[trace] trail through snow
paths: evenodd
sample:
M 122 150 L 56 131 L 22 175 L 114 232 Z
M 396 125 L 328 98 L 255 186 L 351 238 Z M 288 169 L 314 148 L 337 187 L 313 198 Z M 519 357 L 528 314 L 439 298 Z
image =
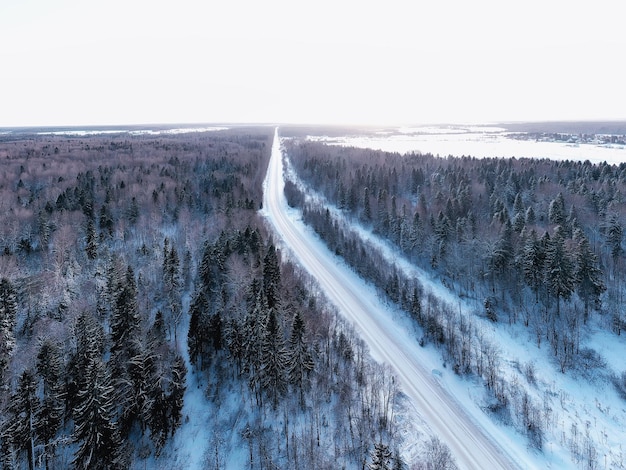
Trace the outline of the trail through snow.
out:
M 328 297 L 339 309 L 342 315 L 351 322 L 368 345 L 374 359 L 390 364 L 401 384 L 402 391 L 409 397 L 433 432 L 450 447 L 459 468 L 474 469 L 521 468 L 534 468 L 535 464 L 520 447 L 488 420 L 478 420 L 468 414 L 458 401 L 443 388 L 432 370 L 423 366 L 429 361 L 414 340 L 392 320 L 388 307 L 381 302 L 374 289 L 359 278 L 340 260 L 330 252 L 288 208 L 284 195 L 283 162 L 280 140 L 276 129 L 270 162 L 264 186 L 263 211 L 288 249 L 299 262 L 317 281 Z

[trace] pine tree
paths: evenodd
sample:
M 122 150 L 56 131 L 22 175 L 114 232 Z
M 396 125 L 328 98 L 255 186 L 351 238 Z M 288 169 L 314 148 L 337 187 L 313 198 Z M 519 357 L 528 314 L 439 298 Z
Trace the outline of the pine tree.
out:
M 489 262 L 489 266 L 492 276 L 492 280 L 495 289 L 495 280 L 497 276 L 504 281 L 508 280 L 510 266 L 514 258 L 514 250 L 512 240 L 512 227 L 510 222 L 507 218 L 501 230 L 500 236 L 495 245 L 490 255 Z M 504 289 L 502 293 L 504 294 Z
M 168 249 L 168 239 L 166 238 L 164 244 L 164 251 L 163 274 L 164 288 L 166 301 L 168 305 L 174 325 L 174 335 L 176 343 L 177 341 L 177 328 L 182 312 L 182 308 L 181 289 L 182 283 L 180 275 L 180 262 L 177 250 L 173 245 Z
M 25 452 L 27 456 L 28 466 L 30 470 L 34 470 L 35 460 L 35 437 L 36 417 L 38 402 L 36 395 L 36 385 L 34 374 L 29 370 L 25 370 L 20 377 L 18 388 L 16 392 L 11 398 L 9 409 L 11 417 L 8 432 L 9 439 L 17 452 Z
M 139 414 L 138 404 L 135 400 L 134 384 L 130 369 L 132 358 L 140 355 L 142 348 L 141 339 L 140 317 L 137 299 L 137 289 L 133 270 L 129 264 L 123 283 L 119 284 L 113 313 L 111 319 L 111 357 L 110 361 L 111 377 L 115 392 L 115 401 L 119 408 L 119 430 L 124 436 L 128 433 Z
M 281 329 L 274 309 L 270 308 L 268 314 L 261 345 L 261 384 L 264 390 L 271 394 L 273 406 L 276 408 L 278 401 L 278 397 L 282 395 L 286 389 L 287 354 Z
M 172 375 L 171 392 L 168 398 L 168 402 L 171 420 L 171 432 L 173 436 L 175 430 L 181 425 L 182 410 L 184 403 L 184 395 L 186 388 L 186 380 L 187 370 L 183 358 L 177 354 L 174 360 L 172 371 Z
M 550 243 L 546 255 L 546 279 L 548 290 L 555 298 L 557 302 L 557 316 L 560 316 L 560 299 L 568 300 L 573 292 L 575 285 L 575 277 L 574 266 L 569 253 L 567 252 L 564 239 L 559 226 L 555 232 Z
M 301 406 L 304 406 L 304 391 L 308 388 L 307 377 L 313 369 L 314 365 L 311 354 L 304 338 L 305 334 L 305 325 L 299 312 L 296 312 L 293 323 L 292 330 L 288 345 L 287 362 L 287 374 L 289 382 L 299 390 L 300 400 Z
M 369 189 L 367 187 L 364 189 L 363 204 L 363 216 L 366 222 L 370 222 L 372 218 Z
M 139 309 L 137 301 L 137 289 L 133 269 L 129 264 L 123 281 L 118 284 L 113 313 L 111 320 L 111 337 L 112 345 L 111 349 L 112 355 L 121 354 L 129 348 L 132 343 L 132 339 L 137 337 L 140 322 Z
M 421 302 L 419 294 L 417 287 L 414 287 L 410 302 L 410 312 L 412 316 L 417 322 L 421 324 L 423 319 L 422 317 Z
M 86 240 L 86 244 L 85 249 L 87 256 L 91 261 L 97 258 L 98 250 L 96 228 L 93 219 L 89 218 L 87 223 Z
M 544 265 L 546 256 L 544 248 L 540 240 L 538 240 L 536 231 L 532 229 L 524 244 L 523 251 L 522 268 L 525 280 L 535 294 L 535 301 L 538 302 L 540 289 L 543 284 Z
M 578 295 L 583 300 L 585 308 L 584 318 L 587 319 L 590 305 L 597 306 L 600 301 L 600 295 L 607 289 L 602 279 L 602 270 L 597 266 L 598 258 L 592 250 L 588 239 L 580 229 L 575 232 L 574 237 L 577 242 L 576 252 L 575 275 L 578 286 Z
M 92 356 L 86 366 L 78 395 L 78 402 L 74 414 L 74 420 L 75 426 L 72 438 L 78 445 L 73 462 L 74 467 L 78 469 L 120 469 L 125 467 L 123 447 L 117 424 L 114 420 L 115 397 L 114 388 L 111 382 L 108 370 L 100 357 Z
M 42 378 L 43 386 L 42 401 L 38 409 L 36 423 L 36 433 L 44 448 L 45 467 L 49 469 L 49 462 L 54 456 L 54 446 L 50 445 L 61 426 L 64 412 L 63 400 L 65 391 L 63 382 L 64 366 L 60 346 L 49 340 L 45 340 L 41 347 L 37 359 L 37 371 Z
M 280 296 L 280 284 L 281 280 L 279 263 L 277 254 L 274 245 L 270 244 L 263 262 L 263 287 L 266 300 L 268 307 L 272 308 L 276 307 L 279 302 Z
M 72 417 L 78 401 L 78 394 L 84 379 L 84 373 L 88 366 L 97 358 L 101 358 L 104 351 L 104 333 L 101 326 L 89 312 L 83 312 L 77 319 L 75 326 L 75 341 L 76 345 L 74 353 L 71 356 L 68 366 L 68 373 L 66 376 L 66 409 L 70 418 Z
M 149 347 L 144 346 L 145 342 L 139 342 L 136 354 L 130 358 L 128 369 L 129 376 L 132 387 L 132 391 L 130 411 L 128 414 L 138 421 L 143 434 L 148 424 L 153 405 L 153 399 L 154 395 L 153 390 L 157 381 L 156 372 L 156 363 L 158 352 L 152 349 L 156 344 L 150 344 Z
M 535 224 L 536 222 L 536 217 L 535 212 L 532 206 L 528 206 L 530 207 L 526 210 L 525 219 L 525 223 L 527 226 L 531 226 Z
M 230 318 L 227 323 L 225 334 L 227 346 L 230 356 L 235 359 L 237 367 L 237 373 L 241 372 L 243 362 L 244 346 L 244 339 L 240 323 L 234 318 Z
M 549 206 L 549 210 L 548 217 L 550 222 L 556 225 L 564 226 L 566 218 L 565 213 L 565 205 L 564 201 L 563 194 L 559 192 L 556 198 L 552 200 Z
M 391 460 L 392 454 L 387 445 L 380 443 L 375 443 L 372 455 L 372 461 L 369 466 L 369 470 L 392 470 L 392 465 Z
M 209 302 L 207 295 L 203 289 L 198 289 L 190 305 L 189 310 L 190 320 L 189 318 L 188 341 L 189 356 L 191 362 L 202 368 L 202 363 L 198 364 L 198 361 L 203 357 L 204 347 L 207 341 L 206 320 L 209 308 Z
M 242 365 L 243 372 L 247 374 L 249 386 L 253 391 L 256 397 L 258 405 L 262 402 L 262 395 L 260 394 L 261 378 L 261 346 L 264 333 L 264 326 L 268 309 L 262 291 L 256 287 L 256 283 L 253 279 L 250 295 L 255 297 L 249 300 L 248 312 L 244 318 L 242 329 Z
M 11 356 L 13 355 L 15 348 L 15 332 L 17 309 L 17 293 L 11 282 L 5 278 L 0 281 L 0 387 L 4 387 L 5 376 Z
M 623 239 L 623 227 L 620 221 L 619 216 L 615 214 L 611 214 L 608 218 L 608 220 L 604 226 L 604 230 L 607 244 L 615 265 L 619 257 L 623 251 L 621 244 Z

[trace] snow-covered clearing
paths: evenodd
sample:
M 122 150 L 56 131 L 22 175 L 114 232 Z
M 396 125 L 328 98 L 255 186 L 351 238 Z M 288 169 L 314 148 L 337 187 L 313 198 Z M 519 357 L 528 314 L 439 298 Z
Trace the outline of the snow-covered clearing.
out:
M 495 425 L 482 409 L 485 405 L 484 386 L 459 377 L 443 369 L 440 353 L 433 348 L 414 349 L 416 338 L 410 338 L 405 332 L 415 329 L 406 317 L 387 305 L 381 308 L 382 321 L 398 325 L 403 334 L 399 334 L 397 342 L 404 349 L 417 357 L 427 368 L 437 372 L 439 382 L 480 426 L 487 430 L 492 438 L 500 443 L 520 466 L 528 468 L 624 468 L 626 462 L 623 446 L 626 441 L 626 404 L 618 395 L 608 378 L 611 373 L 620 374 L 624 369 L 623 355 L 626 350 L 622 338 L 597 328 L 592 328 L 590 334 L 582 340 L 581 347 L 593 348 L 606 360 L 609 370 L 591 380 L 584 379 L 576 372 L 560 373 L 548 347 L 538 348 L 532 338 L 533 332 L 521 325 L 494 324 L 473 314 L 477 307 L 475 302 L 461 299 L 430 274 L 407 261 L 396 249 L 370 231 L 344 216 L 341 211 L 327 203 L 323 197 L 306 188 L 307 196 L 315 199 L 329 209 L 333 217 L 347 229 L 356 233 L 403 271 L 420 280 L 426 291 L 459 310 L 461 314 L 471 316 L 473 321 L 499 350 L 502 358 L 501 371 L 509 382 L 524 388 L 533 399 L 542 404 L 545 426 L 543 453 L 527 448 L 525 437 L 502 425 Z M 307 238 L 307 243 L 318 252 L 330 257 L 322 242 L 299 221 L 299 211 L 287 209 L 291 220 Z M 373 287 L 364 285 L 349 269 L 343 282 L 359 290 L 360 298 L 372 294 Z M 286 167 L 287 178 L 302 186 L 291 168 Z M 535 379 L 533 385 L 527 382 L 528 369 L 533 371 Z M 335 259 L 335 264 L 344 264 Z

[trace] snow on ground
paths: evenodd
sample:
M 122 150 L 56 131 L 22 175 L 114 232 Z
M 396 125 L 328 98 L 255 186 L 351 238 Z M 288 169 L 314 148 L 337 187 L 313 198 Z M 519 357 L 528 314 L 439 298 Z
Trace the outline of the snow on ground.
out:
M 309 136 L 310 140 L 323 142 L 334 145 L 369 148 L 398 153 L 418 152 L 444 156 L 451 155 L 457 156 L 470 155 L 478 158 L 489 157 L 501 158 L 520 157 L 549 158 L 559 160 L 589 160 L 595 163 L 606 162 L 619 165 L 626 157 L 625 145 L 589 143 L 574 144 L 570 143 L 512 139 L 507 137 L 508 131 L 500 128 L 463 126 L 453 128 L 437 126 L 410 129 L 400 129 L 372 135 L 331 137 L 327 136 Z
M 304 237 L 295 241 L 298 245 L 298 256 L 295 261 L 301 263 L 309 271 L 314 264 L 322 264 L 325 270 L 342 273 L 318 279 L 325 291 L 351 321 L 355 322 L 356 329 L 366 341 L 375 360 L 393 364 L 399 379 L 407 388 L 403 390 L 421 405 L 418 411 L 436 430 L 443 441 L 451 446 L 461 468 L 513 468 L 516 464 L 522 468 L 541 468 L 545 466 L 543 460 L 526 452 L 522 437 L 511 433 L 505 433 L 502 426 L 496 426 L 481 410 L 477 404 L 467 398 L 467 382 L 461 383 L 462 393 L 452 389 L 456 379 L 443 370 L 439 353 L 429 348 L 420 348 L 412 335 L 413 327 L 405 321 L 398 321 L 400 314 L 391 306 L 382 302 L 378 297 L 377 290 L 358 276 L 339 258 L 330 253 L 323 242 L 301 220 L 299 211 L 288 209 L 281 191 L 276 199 L 282 199 L 280 203 L 270 199 L 264 200 L 264 214 L 274 224 L 283 225 L 282 231 L 302 233 Z M 288 225 L 282 218 L 285 210 L 292 221 Z M 510 458 L 504 458 L 498 447 L 505 450 Z M 270 211 L 269 206 L 278 204 L 282 207 Z M 452 397 L 441 388 L 452 390 Z M 459 408 L 467 410 L 467 414 L 459 412 Z M 419 441 L 419 436 L 415 436 L 413 442 Z M 433 372 L 424 375 L 424 370 Z M 284 253 L 289 251 L 289 247 L 285 247 Z M 295 242 L 292 235 L 290 243 Z M 342 281 L 336 281 L 338 275 Z
M 494 324 L 473 314 L 475 304 L 459 298 L 432 275 L 409 262 L 396 248 L 364 227 L 345 217 L 343 213 L 309 188 L 305 188 L 307 196 L 324 204 L 335 219 L 367 241 L 400 269 L 418 279 L 425 290 L 467 315 L 472 315 L 472 319 L 500 350 L 502 361 L 501 370 L 510 383 L 518 383 L 526 388 L 529 394 L 542 405 L 546 428 L 542 453 L 528 448 L 515 454 L 520 465 L 527 468 L 626 468 L 626 403 L 619 396 L 605 374 L 591 380 L 583 378 L 573 371 L 561 374 L 548 345 L 543 344 L 539 349 L 532 338 L 533 332 L 522 325 Z M 443 369 L 441 354 L 431 346 L 423 356 L 428 367 L 435 371 L 444 387 L 449 390 L 479 424 L 492 421 L 482 410 L 485 398 L 484 387 L 470 380 L 460 378 L 451 372 Z M 620 374 L 626 367 L 623 359 L 626 352 L 624 338 L 596 328 L 582 340 L 581 346 L 595 349 L 606 361 L 611 373 Z M 412 321 L 390 306 L 386 314 L 408 331 L 415 330 Z M 498 426 L 508 442 L 526 444 L 526 437 L 503 425 Z M 528 384 L 524 371 L 527 366 L 535 368 L 536 384 Z M 302 188 L 303 184 L 295 174 L 292 167 L 286 166 L 286 176 Z M 290 217 L 302 224 L 300 212 L 289 208 Z M 309 228 L 311 243 L 324 244 Z M 591 464 L 573 456 L 575 451 L 591 460 Z M 355 278 L 348 283 L 359 282 Z

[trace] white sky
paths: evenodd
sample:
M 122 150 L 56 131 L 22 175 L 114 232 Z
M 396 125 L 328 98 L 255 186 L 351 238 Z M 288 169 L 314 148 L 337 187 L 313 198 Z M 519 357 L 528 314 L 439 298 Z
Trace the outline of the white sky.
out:
M 313 1 L 261 0 L 0 0 L 0 126 L 214 122 L 409 123 L 532 120 L 626 119 L 626 34 L 623 21 L 626 5 L 620 0 L 569 1 L 549 0 L 504 1 L 500 0 L 319 0 Z

